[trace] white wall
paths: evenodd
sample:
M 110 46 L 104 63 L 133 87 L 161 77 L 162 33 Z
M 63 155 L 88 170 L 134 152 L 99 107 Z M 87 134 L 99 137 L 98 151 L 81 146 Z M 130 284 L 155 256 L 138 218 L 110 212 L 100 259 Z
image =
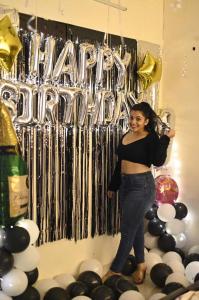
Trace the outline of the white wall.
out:
M 176 136 L 170 163 L 173 176 L 178 182 L 180 191 L 179 199 L 186 204 L 189 210 L 189 221 L 187 227 L 187 248 L 194 244 L 199 244 L 199 234 L 198 236 L 199 220 L 198 216 L 199 208 L 199 187 L 198 183 L 199 173 L 199 159 L 198 155 L 199 151 L 198 126 L 199 114 L 199 55 L 199 23 L 198 19 L 199 5 L 199 0 L 183 0 L 179 2 L 179 7 L 176 7 L 177 1 L 171 0 L 165 0 L 164 19 L 164 29 L 163 36 L 164 40 L 163 55 L 163 69 L 164 71 L 162 83 L 162 95 L 163 93 L 162 105 L 170 107 L 175 113 L 175 120 Z M 194 52 L 192 47 L 197 47 Z
M 107 22 L 108 11 L 108 7 L 93 0 L 18 0 L 0 0 L 1 4 L 6 4 L 17 9 L 18 10 L 23 13 L 37 15 L 44 18 L 81 26 L 101 31 L 108 31 L 119 36 L 122 32 L 124 36 L 148 41 L 159 44 L 162 44 L 162 24 L 163 4 L 163 0 L 121 0 L 121 6 L 122 5 L 128 8 L 127 12 L 121 12 L 121 23 L 119 19 L 119 11 L 113 8 L 110 8 L 109 13 L 109 22 Z M 112 0 L 112 2 L 118 3 L 118 0 Z
M 162 30 L 163 8 L 163 0 L 121 0 L 121 4 L 127 7 L 128 11 L 122 13 L 122 23 L 119 22 L 119 15 L 117 10 L 111 8 L 109 14 L 109 26 L 107 26 L 107 7 L 92 0 L 33 0 L 2 0 L 0 4 L 6 4 L 24 13 L 38 15 L 38 16 L 93 29 L 106 32 L 109 28 L 109 32 L 118 35 L 122 34 L 127 37 L 143 40 L 162 45 Z M 63 272 L 75 273 L 80 262 L 90 257 L 94 257 L 98 259 L 105 265 L 110 263 L 116 251 L 119 237 L 115 238 L 104 236 L 92 239 L 90 238 L 76 242 L 64 240 L 49 244 L 44 245 L 40 247 L 41 259 L 39 267 L 40 274 L 40 278 L 48 278 Z M 116 4 L 119 2 L 115 0 Z

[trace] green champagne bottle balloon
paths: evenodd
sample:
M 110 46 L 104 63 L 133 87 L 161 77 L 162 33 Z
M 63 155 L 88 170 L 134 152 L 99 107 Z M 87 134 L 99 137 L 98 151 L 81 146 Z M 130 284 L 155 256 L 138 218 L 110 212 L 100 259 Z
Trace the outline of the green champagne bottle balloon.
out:
M 8 109 L 4 103 L 0 99 L 0 226 L 7 226 L 14 225 L 19 218 L 25 217 L 27 213 L 28 203 L 28 175 L 27 168 L 26 164 L 21 155 L 19 145 L 17 138 Z

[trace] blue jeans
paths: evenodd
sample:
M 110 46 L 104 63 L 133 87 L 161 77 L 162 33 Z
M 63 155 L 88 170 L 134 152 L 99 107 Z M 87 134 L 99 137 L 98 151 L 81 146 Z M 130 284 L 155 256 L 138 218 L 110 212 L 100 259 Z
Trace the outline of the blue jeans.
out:
M 144 262 L 144 218 L 146 211 L 150 208 L 153 203 L 155 199 L 155 184 L 153 176 L 150 171 L 143 173 L 122 175 L 121 185 L 119 192 L 119 197 L 121 213 L 121 238 L 118 250 L 115 258 L 112 264 L 110 269 L 115 272 L 121 272 L 131 250 L 133 246 L 134 248 L 136 262 L 140 263 Z

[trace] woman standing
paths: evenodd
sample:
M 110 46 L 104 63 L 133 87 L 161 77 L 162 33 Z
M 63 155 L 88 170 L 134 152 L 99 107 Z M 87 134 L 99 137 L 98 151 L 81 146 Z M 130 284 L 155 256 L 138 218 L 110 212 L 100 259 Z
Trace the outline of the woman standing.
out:
M 137 264 L 137 268 L 133 275 L 134 282 L 138 284 L 142 283 L 144 279 L 146 270 L 146 265 L 144 261 L 144 217 L 146 212 L 151 206 L 155 199 L 155 185 L 153 176 L 150 169 L 151 165 L 159 166 L 163 165 L 166 159 L 168 146 L 170 139 L 175 136 L 175 132 L 171 129 L 164 135 L 159 138 L 155 130 L 158 117 L 149 104 L 144 102 L 134 105 L 130 113 L 129 130 L 122 138 L 117 149 L 118 161 L 109 186 L 108 197 L 112 198 L 115 191 L 119 190 L 119 197 L 121 212 L 121 238 L 118 250 L 110 268 L 104 279 L 114 274 L 120 274 L 131 250 L 133 246 Z

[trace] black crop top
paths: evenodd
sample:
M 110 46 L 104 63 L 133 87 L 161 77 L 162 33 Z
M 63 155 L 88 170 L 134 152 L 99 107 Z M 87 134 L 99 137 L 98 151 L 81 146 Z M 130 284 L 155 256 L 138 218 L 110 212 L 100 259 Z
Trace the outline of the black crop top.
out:
M 169 143 L 170 139 L 166 134 L 160 137 L 155 133 L 149 133 L 146 137 L 125 145 L 122 143 L 124 135 L 119 144 L 117 149 L 118 161 L 115 168 L 114 173 L 111 179 L 109 186 L 109 190 L 114 191 L 118 190 L 120 185 L 121 177 L 121 161 L 124 160 L 145 165 L 149 167 L 152 165 L 159 166 L 163 165 L 166 159 L 167 155 L 167 150 Z

